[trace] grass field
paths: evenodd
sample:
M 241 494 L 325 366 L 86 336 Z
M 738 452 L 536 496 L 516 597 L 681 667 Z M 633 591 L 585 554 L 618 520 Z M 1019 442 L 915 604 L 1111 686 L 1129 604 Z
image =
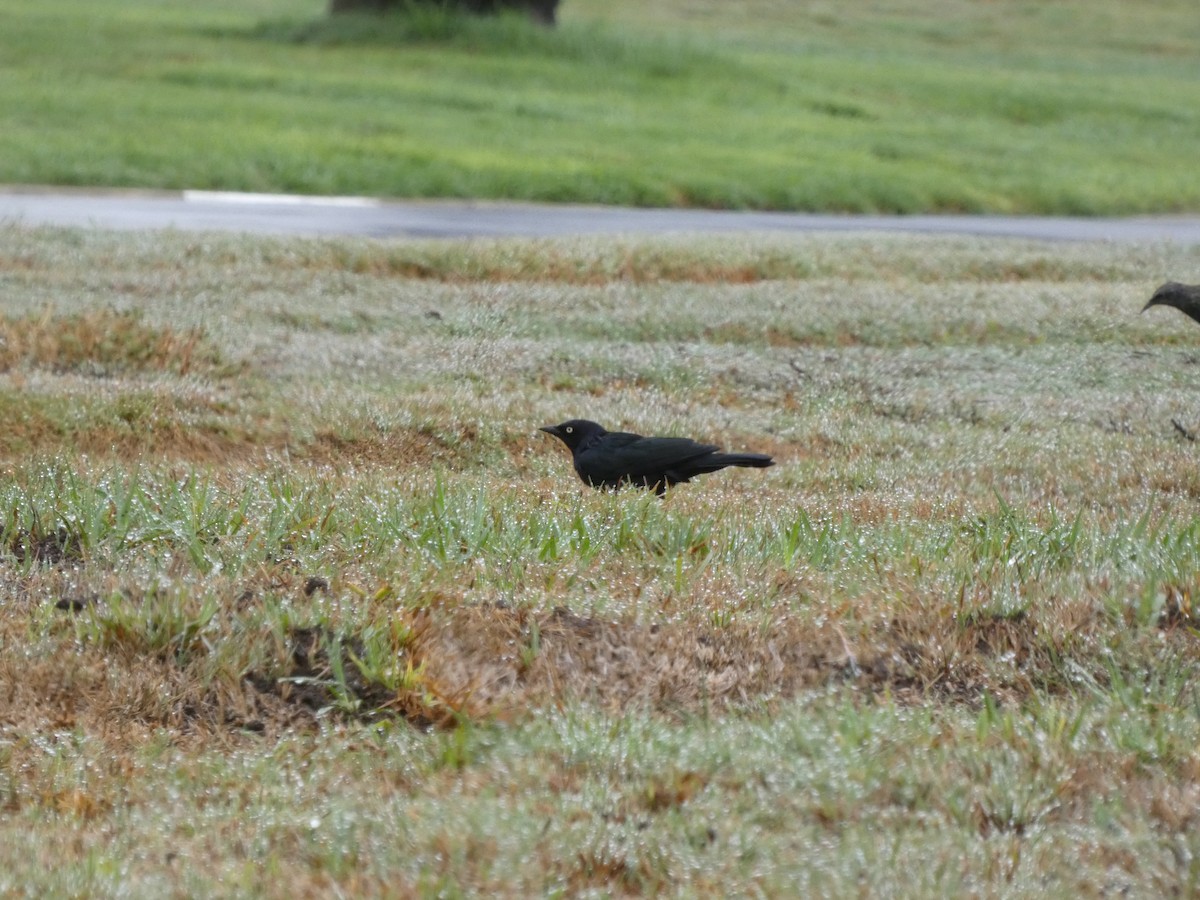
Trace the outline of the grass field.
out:
M 387 244 L 18 229 L 0 233 L 0 405 L 0 894 L 36 896 L 739 896 L 1188 896 L 1197 889 L 1200 741 L 1195 598 L 1200 590 L 1200 451 L 1175 428 L 1200 429 L 1196 327 L 1172 309 L 1137 314 L 1156 282 L 1200 265 L 1198 249 L 868 236 Z M 563 448 L 536 427 L 585 413 L 613 427 L 689 434 L 776 455 L 776 468 L 715 474 L 666 497 L 591 492 L 576 481 Z
M 480 197 L 635 204 L 897 212 L 964 211 L 1096 214 L 1189 211 L 1200 208 L 1194 149 L 1200 144 L 1200 23 L 1193 0 L 1061 0 L 1052 4 L 1016 0 L 908 0 L 836 5 L 778 0 L 659 0 L 564 0 L 560 28 L 547 32 L 517 18 L 473 23 L 431 14 L 411 20 L 327 19 L 324 0 L 217 0 L 203 4 L 141 0 L 0 0 L 0 182 L 362 194 L 396 197 Z

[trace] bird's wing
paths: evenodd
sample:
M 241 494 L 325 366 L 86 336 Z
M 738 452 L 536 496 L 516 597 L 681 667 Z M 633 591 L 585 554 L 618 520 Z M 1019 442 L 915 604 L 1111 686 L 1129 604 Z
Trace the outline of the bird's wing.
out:
M 644 437 L 620 433 L 610 433 L 600 442 L 579 454 L 578 467 L 589 474 L 594 481 L 614 481 L 626 478 L 637 480 L 644 477 L 657 479 L 667 471 L 690 461 L 717 451 L 717 446 L 701 444 L 687 438 L 661 437 Z

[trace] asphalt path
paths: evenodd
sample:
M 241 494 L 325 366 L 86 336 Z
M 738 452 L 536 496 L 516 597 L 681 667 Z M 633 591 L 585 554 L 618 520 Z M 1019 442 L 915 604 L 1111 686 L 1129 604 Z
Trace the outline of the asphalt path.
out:
M 632 208 L 492 202 L 435 201 L 387 202 L 362 197 L 313 197 L 192 191 L 174 192 L 103 192 L 29 188 L 0 188 L 0 222 L 123 230 L 218 231 L 278 235 L 456 238 L 481 237 L 551 237 L 572 235 L 766 232 L 897 232 L 1005 237 L 1043 240 L 1200 243 L 1200 216 L 1099 218 L 952 215 L 880 216 Z

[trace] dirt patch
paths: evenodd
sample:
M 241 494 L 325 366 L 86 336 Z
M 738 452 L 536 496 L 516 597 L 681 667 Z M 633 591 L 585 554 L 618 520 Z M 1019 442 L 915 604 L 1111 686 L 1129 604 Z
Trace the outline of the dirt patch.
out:
M 364 655 L 363 645 L 354 638 L 342 639 L 321 628 L 296 628 L 289 634 L 290 654 L 280 673 L 252 673 L 247 680 L 255 689 L 307 715 L 333 709 L 366 719 L 398 716 L 421 728 L 452 726 L 465 717 L 514 718 L 541 707 L 579 699 L 617 712 L 633 707 L 680 715 L 790 696 L 828 680 L 848 677 L 854 669 L 840 638 L 833 631 L 801 641 L 784 630 L 764 636 L 755 629 L 711 629 L 688 626 L 647 626 L 580 616 L 562 607 L 546 613 L 491 604 L 474 606 L 428 607 L 406 614 L 406 645 L 397 652 L 419 676 L 405 688 L 386 687 L 355 662 Z
M 899 700 L 916 702 L 932 695 L 953 702 L 981 703 L 984 694 L 1015 702 L 1034 690 L 1031 680 L 1015 668 L 1009 677 L 998 676 L 990 664 L 999 656 L 1011 655 L 1020 666 L 1047 652 L 1029 619 L 988 619 L 963 625 L 945 619 L 930 633 L 918 634 L 912 622 L 886 624 L 867 637 L 850 638 L 841 627 L 782 619 L 770 626 L 730 624 L 719 628 L 687 623 L 647 625 L 581 616 L 561 606 L 549 612 L 488 604 L 424 608 L 408 614 L 410 640 L 404 651 L 421 674 L 420 685 L 405 693 L 382 690 L 356 670 L 344 680 L 360 699 L 364 715 L 398 714 L 420 726 L 453 724 L 461 717 L 519 717 L 529 710 L 570 701 L 587 702 L 615 712 L 638 708 L 676 716 L 770 703 L 831 683 L 849 684 L 869 694 L 885 692 Z M 282 682 L 259 678 L 255 684 L 309 710 L 329 707 L 336 699 L 329 686 L 312 689 L 331 673 L 327 637 L 304 629 L 295 632 L 292 664 Z M 281 683 L 293 684 L 297 675 L 307 679 L 304 690 L 278 690 Z M 344 671 L 354 669 L 347 654 Z M 345 652 L 359 653 L 351 641 Z
M 834 635 L 809 634 L 802 643 L 783 626 L 766 635 L 732 627 L 712 629 L 687 625 L 648 626 L 579 616 L 562 607 L 547 613 L 488 605 L 426 612 L 433 620 L 421 645 L 428 675 L 450 692 L 466 694 L 487 709 L 502 713 L 570 698 L 585 700 L 615 710 L 636 706 L 664 711 L 693 711 L 710 704 L 724 706 L 766 696 L 790 695 L 825 679 L 846 662 Z
M 754 627 L 707 628 L 684 624 L 653 626 L 581 616 L 563 608 L 545 612 L 494 605 L 426 607 L 397 614 L 393 632 L 403 636 L 390 655 L 402 677 L 388 682 L 363 661 L 372 656 L 362 637 L 319 626 L 294 627 L 281 638 L 266 631 L 253 638 L 274 662 L 215 677 L 202 645 L 187 652 L 154 652 L 125 631 L 79 645 L 69 623 L 75 616 L 97 616 L 101 629 L 118 628 L 104 619 L 103 604 L 58 604 L 64 627 L 60 649 L 21 663 L 20 671 L 2 669 L 15 658 L 0 657 L 0 725 L 31 731 L 76 727 L 92 733 L 141 734 L 163 726 L 181 735 L 239 732 L 277 734 L 333 716 L 371 721 L 400 718 L 421 729 L 451 727 L 466 719 L 517 719 L 539 709 L 579 699 L 618 713 L 635 707 L 674 716 L 717 711 L 786 698 L 816 685 L 860 677 L 862 670 L 835 629 L 806 629 L 783 622 L 766 634 Z
M 376 679 L 359 661 L 368 655 L 362 641 L 355 638 L 343 640 L 327 629 L 319 627 L 294 628 L 289 634 L 290 654 L 281 677 L 251 672 L 246 681 L 260 692 L 276 698 L 285 705 L 316 715 L 326 711 L 335 711 L 371 720 L 398 716 L 418 728 L 453 726 L 463 715 L 476 712 L 463 698 L 439 693 L 434 684 L 416 678 L 412 685 L 389 686 Z M 418 670 L 422 667 L 419 650 L 402 648 Z M 418 638 L 420 632 L 410 632 Z
M 1077 633 L 1096 629 L 1101 613 L 1093 610 L 1087 622 L 1067 613 L 955 616 L 929 609 L 853 626 L 839 615 L 817 621 L 784 615 L 772 623 L 733 622 L 719 627 L 693 620 L 650 624 L 583 616 L 562 606 L 548 611 L 493 604 L 461 605 L 449 600 L 399 612 L 362 634 L 316 625 L 245 633 L 240 602 L 220 618 L 219 630 L 244 634 L 248 642 L 232 656 L 259 662 L 214 675 L 207 641 L 155 652 L 119 619 L 105 620 L 103 602 L 63 595 L 61 647 L 34 658 L 0 656 L 0 726 L 35 731 L 76 727 L 94 733 L 141 734 L 163 726 L 178 734 L 279 733 L 332 717 L 368 721 L 403 720 L 423 730 L 483 719 L 514 720 L 563 703 L 582 702 L 619 714 L 635 709 L 673 717 L 767 708 L 811 690 L 836 685 L 864 697 L 887 696 L 892 702 L 982 705 L 986 698 L 1016 705 L 1038 692 L 1055 691 L 1055 668 L 1068 656 L 1101 673 L 1074 641 Z M 1161 623 L 1162 640 L 1194 644 L 1193 629 L 1177 627 L 1179 601 Z M 94 616 L 102 634 L 81 644 L 69 623 L 75 616 Z M 47 535 L 49 554 L 68 552 L 59 535 Z M 668 803 L 675 787 L 663 786 L 662 797 Z M 41 544 L 29 539 L 28 554 Z
M 56 529 L 50 531 L 40 527 L 28 528 L 15 528 L 5 536 L 5 545 L 18 562 L 31 561 L 54 565 L 68 559 L 79 559 L 82 555 L 82 546 L 79 536 L 70 532 L 65 526 L 60 526 Z

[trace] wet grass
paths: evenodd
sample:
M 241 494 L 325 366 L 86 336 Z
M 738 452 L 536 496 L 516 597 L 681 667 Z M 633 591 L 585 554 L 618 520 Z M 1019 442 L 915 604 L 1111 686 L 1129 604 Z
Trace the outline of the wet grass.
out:
M 906 894 L 1189 893 L 1196 885 L 1197 597 L 1200 581 L 1197 450 L 1171 422 L 1197 427 L 1195 326 L 1171 309 L 1137 313 L 1155 285 L 1200 263 L 1196 249 L 898 237 L 820 236 L 548 242 L 386 243 L 29 230 L 3 231 L 0 277 L 6 292 L 0 402 L 0 892 L 90 896 L 236 893 L 270 895 L 893 894 L 902 872 Z M 777 456 L 772 470 L 722 472 L 659 498 L 585 490 L 540 425 L 580 414 L 644 432 L 684 432 Z

